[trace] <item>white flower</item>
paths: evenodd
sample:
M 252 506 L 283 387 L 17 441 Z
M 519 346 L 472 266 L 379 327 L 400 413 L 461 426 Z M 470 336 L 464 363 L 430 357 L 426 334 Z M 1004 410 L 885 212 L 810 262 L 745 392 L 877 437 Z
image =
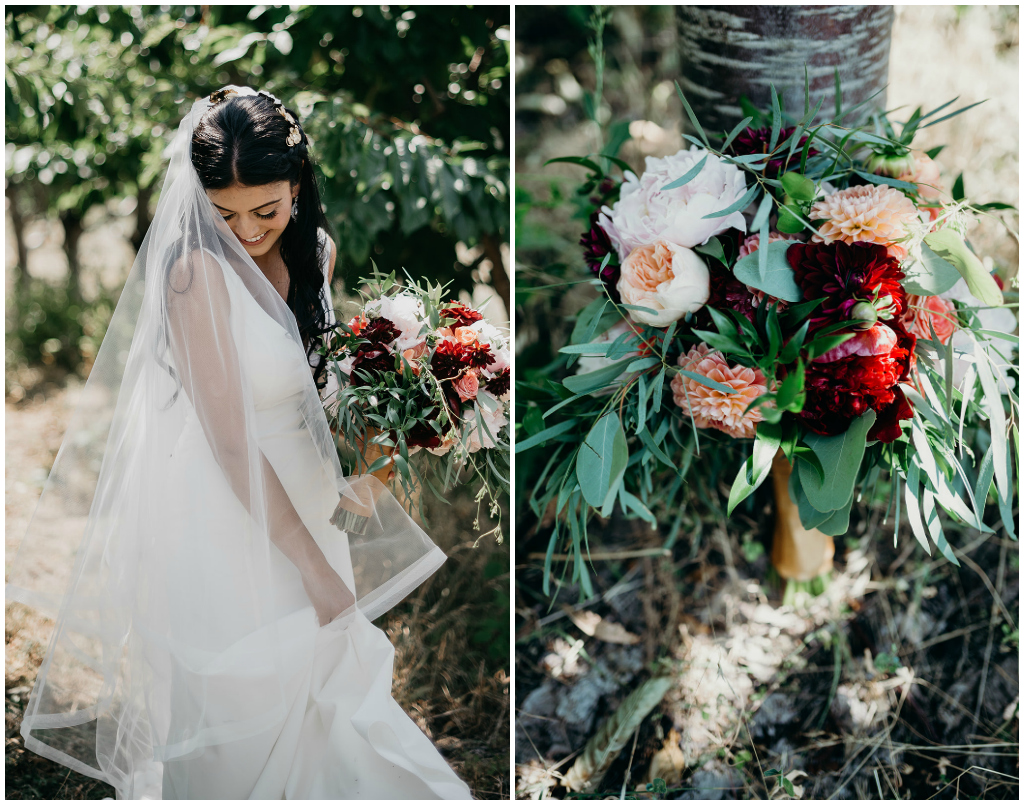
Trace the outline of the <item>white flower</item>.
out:
M 661 239 L 690 249 L 731 227 L 746 231 L 746 222 L 740 210 L 723 217 L 704 219 L 705 215 L 724 209 L 742 198 L 747 191 L 743 171 L 696 146 L 664 158 L 647 157 L 645 170 L 639 178 L 629 172 L 621 188 L 619 201 L 612 208 L 604 207 L 599 217 L 599 224 L 609 236 L 622 261 L 634 249 Z M 684 186 L 666 191 L 662 188 L 683 176 L 706 155 L 707 161 L 699 174 Z
M 393 296 L 386 296 L 371 302 L 365 308 L 367 313 L 388 319 L 399 329 L 400 333 L 395 342 L 395 347 L 399 352 L 419 345 L 425 339 L 421 335 L 425 313 L 422 301 L 414 295 L 400 293 Z
M 505 414 L 505 406 L 496 397 L 485 390 L 481 390 L 478 394 L 476 406 L 465 413 L 464 440 L 469 452 L 474 453 L 482 448 L 489 449 L 496 446 L 496 441 L 500 429 L 508 424 L 508 420 Z M 482 425 L 477 422 L 476 413 L 478 409 L 481 413 Z
M 623 262 L 617 288 L 624 303 L 649 309 L 654 312 L 630 309 L 629 314 L 634 321 L 658 327 L 663 327 L 700 308 L 708 301 L 710 290 L 710 276 L 707 267 L 698 255 L 690 249 L 660 239 L 648 245 L 639 246 L 632 250 Z

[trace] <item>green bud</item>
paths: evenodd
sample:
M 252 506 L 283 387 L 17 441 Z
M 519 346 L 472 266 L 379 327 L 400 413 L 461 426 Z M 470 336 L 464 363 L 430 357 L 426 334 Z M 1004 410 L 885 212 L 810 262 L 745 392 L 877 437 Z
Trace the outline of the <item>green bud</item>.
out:
M 895 178 L 912 171 L 914 166 L 914 156 L 908 151 L 902 154 L 886 153 L 874 153 L 868 161 L 867 166 L 868 171 L 874 174 Z
M 878 315 L 874 306 L 868 302 L 860 302 L 853 307 L 850 313 L 851 319 L 859 323 L 855 325 L 860 329 L 870 329 L 877 321 Z

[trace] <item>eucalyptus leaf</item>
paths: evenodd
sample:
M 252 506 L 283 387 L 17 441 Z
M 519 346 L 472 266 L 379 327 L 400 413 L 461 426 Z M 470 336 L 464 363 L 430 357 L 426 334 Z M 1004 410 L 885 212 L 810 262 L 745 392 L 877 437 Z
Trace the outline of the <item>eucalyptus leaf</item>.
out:
M 928 296 L 938 295 L 952 288 L 961 277 L 955 266 L 941 257 L 925 243 L 921 243 L 922 260 L 907 261 L 902 267 L 905 277 L 902 283 L 909 294 Z
M 778 452 L 781 441 L 781 425 L 762 422 L 757 429 L 751 457 L 740 465 L 739 471 L 730 491 L 727 514 L 731 515 L 737 505 L 745 499 L 763 483 L 769 475 L 774 457 Z
M 668 184 L 661 188 L 662 191 L 672 190 L 687 184 L 699 174 L 706 164 L 708 157 L 706 155 L 680 178 Z
M 843 507 L 851 497 L 866 447 L 867 435 L 877 416 L 872 409 L 852 422 L 846 432 L 831 437 L 810 433 L 804 436 L 804 441 L 814 452 L 820 461 L 825 473 L 824 481 L 820 480 L 810 464 L 798 459 L 797 467 L 801 475 L 801 483 L 812 506 L 819 511 L 834 511 Z
M 628 462 L 628 449 L 621 422 L 616 412 L 607 413 L 597 421 L 586 438 L 577 455 L 576 472 L 584 498 L 594 508 L 602 508 L 612 489 L 621 481 Z
M 953 229 L 941 229 L 927 235 L 924 240 L 926 245 L 932 249 L 937 256 L 951 263 L 964 278 L 972 295 L 987 305 L 996 306 L 1003 304 L 1003 297 L 998 285 L 979 259 L 967 246 L 961 237 Z
M 792 244 L 787 241 L 777 241 L 766 245 L 761 244 L 757 251 L 738 260 L 734 267 L 733 274 L 739 281 L 763 291 L 769 295 L 788 302 L 799 302 L 803 300 L 802 291 L 796 283 L 793 271 L 786 257 L 786 252 Z M 759 254 L 763 248 L 767 251 L 765 274 L 761 274 L 759 263 Z
M 563 380 L 563 385 L 575 394 L 589 393 L 603 388 L 610 385 L 619 378 L 633 358 L 624 358 L 605 367 L 594 371 L 567 377 Z

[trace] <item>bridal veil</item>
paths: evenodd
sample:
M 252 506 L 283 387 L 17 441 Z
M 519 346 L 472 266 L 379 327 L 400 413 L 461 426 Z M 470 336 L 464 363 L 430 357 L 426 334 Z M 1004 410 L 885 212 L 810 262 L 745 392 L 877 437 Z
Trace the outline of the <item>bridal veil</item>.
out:
M 293 315 L 209 202 L 191 161 L 192 134 L 211 102 L 205 98 L 195 102 L 169 148 L 169 166 L 154 219 L 137 256 L 26 535 L 10 568 L 7 598 L 36 608 L 57 622 L 22 724 L 27 748 L 132 794 L 132 779 L 143 763 L 195 756 L 207 747 L 252 737 L 283 718 L 287 706 L 284 661 L 291 637 L 272 596 L 281 561 L 301 534 L 315 533 L 324 557 L 355 592 L 357 608 L 370 620 L 386 611 L 437 568 L 444 557 L 380 482 L 371 476 L 344 477 Z M 260 450 L 251 369 L 239 356 L 250 336 L 233 310 L 242 288 L 294 348 L 294 364 L 302 370 L 300 414 L 319 460 L 318 479 L 338 500 L 331 529 L 304 527 L 275 469 Z M 169 522 L 198 505 L 187 485 L 168 483 L 170 459 L 190 418 L 197 419 L 234 496 L 248 513 L 246 530 L 226 536 L 232 571 L 213 583 L 190 571 L 208 560 L 204 545 L 185 556 Z M 259 683 L 260 696 L 241 712 L 216 707 L 218 666 L 229 656 Z M 201 681 L 182 687 L 182 677 Z

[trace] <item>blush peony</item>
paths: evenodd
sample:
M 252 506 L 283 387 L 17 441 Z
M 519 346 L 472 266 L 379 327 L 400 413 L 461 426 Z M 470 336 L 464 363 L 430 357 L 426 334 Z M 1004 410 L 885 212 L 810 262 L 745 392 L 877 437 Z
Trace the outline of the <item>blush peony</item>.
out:
M 766 378 L 760 370 L 737 365 L 731 366 L 722 354 L 701 343 L 679 357 L 678 364 L 683 369 L 703 376 L 732 388 L 735 393 L 729 394 L 712 388 L 678 373 L 671 381 L 674 403 L 692 417 L 697 427 L 717 429 L 735 438 L 754 438 L 757 423 L 764 419 L 759 408 L 746 409 L 754 399 L 768 392 Z
M 806 403 L 799 416 L 810 430 L 823 435 L 835 435 L 845 432 L 852 421 L 871 409 L 876 412 L 877 418 L 867 438 L 887 443 L 896 440 L 902 431 L 899 421 L 912 418 L 914 410 L 897 384 L 909 380 L 914 366 L 915 336 L 907 331 L 899 319 L 886 324 L 876 323 L 871 329 L 861 332 L 808 365 L 805 376 Z
M 840 241 L 849 244 L 857 242 L 879 244 L 886 247 L 893 256 L 901 260 L 905 258 L 907 253 L 905 247 L 895 242 L 908 236 L 912 225 L 920 221 L 919 214 L 913 203 L 897 189 L 885 186 L 866 185 L 852 187 L 831 194 L 813 205 L 808 216 L 811 220 L 823 221 L 812 241 L 829 243 Z
M 611 207 L 604 207 L 598 219 L 599 226 L 608 236 L 622 261 L 636 248 L 661 240 L 691 249 L 731 227 L 746 231 L 745 219 L 739 211 L 723 217 L 704 219 L 705 215 L 724 209 L 742 198 L 747 191 L 743 171 L 700 148 L 694 147 L 663 158 L 647 157 L 645 170 L 640 178 L 629 173 L 621 188 L 619 200 Z M 662 188 L 683 176 L 706 155 L 707 161 L 699 174 L 687 184 L 667 191 Z
M 654 313 L 630 309 L 629 314 L 634 321 L 653 326 L 665 326 L 687 314 L 697 311 L 707 302 L 710 291 L 708 269 L 699 256 L 691 250 L 663 240 L 659 240 L 649 245 L 639 246 L 632 250 L 623 262 L 617 289 L 624 304 L 650 308 Z

